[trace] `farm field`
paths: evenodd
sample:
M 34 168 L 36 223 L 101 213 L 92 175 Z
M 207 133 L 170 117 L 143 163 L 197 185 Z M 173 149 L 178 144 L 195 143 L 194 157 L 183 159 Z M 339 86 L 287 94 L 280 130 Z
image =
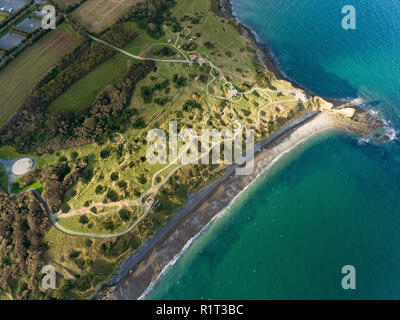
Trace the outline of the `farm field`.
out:
M 92 32 L 96 33 L 100 33 L 113 24 L 114 24 L 123 13 L 132 6 L 141 1 L 139 0 L 89 0 L 82 5 L 75 11 L 73 15 L 78 21 L 81 24 L 87 28 Z
M 122 155 L 116 156 L 117 146 L 110 146 L 112 151 L 107 159 L 100 159 L 98 152 L 92 153 L 90 160 L 90 165 L 94 172 L 91 184 L 87 185 L 81 181 L 77 183 L 67 192 L 64 202 L 71 210 L 81 209 L 89 198 L 95 203 L 103 201 L 106 191 L 96 195 L 96 187 L 103 186 L 121 193 L 124 199 L 135 199 L 151 187 L 153 175 L 164 166 L 141 166 L 141 159 L 145 157 L 145 148 L 142 140 L 147 129 L 153 127 L 168 129 L 164 126 L 171 120 L 179 118 L 182 124 L 199 131 L 206 125 L 217 127 L 224 127 L 232 121 L 225 115 L 221 116 L 220 102 L 211 97 L 199 99 L 202 106 L 210 116 L 203 119 L 200 110 L 182 111 L 182 106 L 195 97 L 201 97 L 205 94 L 206 83 L 211 80 L 210 72 L 196 64 L 192 65 L 157 62 L 157 71 L 151 73 L 137 85 L 135 93 L 132 97 L 130 107 L 138 110 L 135 119 L 142 119 L 147 125 L 143 128 L 129 128 L 123 135 L 127 144 L 135 145 L 134 155 L 125 149 Z M 196 37 L 199 44 L 209 41 L 219 45 L 225 41 L 223 51 L 215 48 L 209 49 L 199 46 L 198 51 L 202 51 L 203 55 L 219 61 L 224 72 L 227 72 L 238 85 L 243 81 L 250 81 L 255 75 L 255 69 L 246 51 L 240 49 L 245 48 L 246 43 L 241 39 L 228 43 L 225 39 L 225 33 L 234 33 L 233 27 L 224 20 L 215 18 L 212 14 L 207 17 L 204 12 L 201 19 L 202 24 L 192 26 L 192 34 L 201 34 Z M 97 93 L 106 85 L 112 82 L 110 68 L 127 67 L 118 59 L 122 59 L 119 54 L 100 65 L 85 77 L 78 81 L 50 105 L 49 111 L 66 110 L 75 111 L 92 103 Z M 138 35 L 134 40 L 124 47 L 125 51 L 145 57 L 149 56 L 154 48 L 160 47 L 170 39 L 182 46 L 187 42 L 190 35 L 184 38 L 180 37 L 169 28 L 165 29 L 166 35 L 157 40 L 150 37 L 145 30 L 138 27 L 136 23 L 132 23 L 132 27 Z M 243 100 L 241 109 L 236 104 L 232 111 L 247 123 L 257 122 L 255 104 L 260 107 L 269 101 L 267 97 L 250 95 Z M 167 89 L 154 91 L 154 99 L 146 104 L 141 93 L 147 88 L 153 88 L 157 85 L 161 86 L 164 81 L 168 81 Z M 129 193 L 123 192 L 116 182 L 110 180 L 110 174 L 114 172 L 116 168 L 120 168 L 118 179 L 129 186 L 125 189 L 134 191 Z M 207 11 L 202 2 L 197 0 L 196 6 L 188 6 L 195 17 L 197 11 Z M 162 181 L 176 166 L 174 165 L 155 177 L 156 181 Z M 175 75 L 185 78 L 185 86 L 179 88 L 174 82 Z M 228 48 L 235 51 L 236 55 L 228 57 L 225 53 Z M 235 65 L 248 66 L 245 70 L 236 70 Z M 161 105 L 156 99 L 167 99 L 167 104 Z M 221 30 L 220 35 L 216 36 L 212 30 Z M 219 90 L 219 85 L 214 84 L 209 87 Z M 124 59 L 135 62 L 132 58 L 124 56 Z M 191 23 L 185 23 L 184 27 L 188 27 Z M 98 87 L 94 87 L 93 83 L 98 83 Z M 88 81 L 89 76 L 94 80 Z M 203 80 L 199 80 L 201 75 Z M 133 165 L 135 170 L 131 170 Z
M 49 263 L 54 266 L 61 277 L 60 282 L 71 286 L 56 293 L 65 298 L 89 298 L 101 282 L 107 281 L 117 265 L 162 226 L 173 213 L 185 203 L 189 196 L 222 175 L 225 165 L 221 162 L 210 166 L 189 164 L 182 158 L 169 158 L 169 162 L 153 164 L 146 160 L 148 147 L 151 143 L 146 134 L 155 127 L 169 134 L 170 121 L 177 121 L 177 130 L 190 129 L 199 135 L 203 129 L 233 130 L 239 125 L 254 127 L 256 141 L 260 141 L 304 109 L 313 107 L 311 102 L 300 110 L 289 83 L 268 78 L 267 72 L 255 63 L 250 42 L 238 34 L 233 24 L 227 19 L 217 16 L 210 11 L 211 0 L 179 0 L 171 10 L 180 25 L 165 24 L 162 35 L 157 39 L 152 37 L 153 33 L 141 28 L 134 22 L 127 22 L 138 35 L 123 48 L 126 52 L 143 57 L 156 59 L 155 67 L 136 83 L 133 95 L 124 101 L 122 116 L 113 117 L 109 122 L 110 129 L 99 142 L 54 150 L 50 153 L 35 155 L 37 169 L 44 169 L 51 164 L 57 172 L 65 170 L 64 162 L 71 169 L 74 161 L 84 158 L 85 167 L 78 178 L 63 191 L 58 207 L 54 209 L 53 215 L 59 225 L 69 231 L 65 234 L 52 226 L 42 239 L 48 248 Z M 91 105 L 103 88 L 116 84 L 130 67 L 140 61 L 117 51 L 113 56 L 97 66 L 71 85 L 47 106 L 47 111 L 51 113 L 63 110 L 76 112 Z M 87 0 L 72 13 L 76 20 L 88 27 L 93 33 L 111 26 L 129 6 L 141 0 Z M 33 78 L 30 64 L 45 64 L 37 54 L 30 53 L 28 62 L 17 69 L 21 74 L 14 82 L 14 90 Z M 43 193 L 44 199 L 53 185 L 40 177 L 35 181 L 21 181 L 20 189 L 34 188 Z M 13 159 L 20 155 L 13 145 L 0 146 L 0 159 Z M 125 235 L 113 238 L 77 237 L 76 232 L 102 236 L 128 231 Z M 54 0 L 67 6 L 79 2 L 76 0 Z M 187 140 L 176 142 L 181 152 Z M 56 62 L 52 62 L 35 80 L 36 81 Z M 88 119 L 84 113 L 78 115 L 79 121 Z M 181 63 L 184 55 L 193 63 Z M 50 55 L 43 46 L 39 54 Z M 2 73 L 3 86 L 10 85 Z M 7 91 L 0 88 L 0 101 Z M 2 178 L 0 169 L 0 183 L 7 184 Z M 45 114 L 51 119 L 58 115 Z M 95 116 L 103 117 L 101 111 Z M 130 229 L 140 218 L 139 223 Z M 114 12 L 111 7 L 119 10 Z
M 0 125 L 4 124 L 16 111 L 22 104 L 28 96 L 33 87 L 62 57 L 73 50 L 79 43 L 81 39 L 67 24 L 62 24 L 55 30 L 45 36 L 32 46 L 28 48 L 19 56 L 1 71 L 0 76 Z
M 80 2 L 82 0 L 56 0 L 54 1 L 63 7 L 63 8 L 67 8 L 71 6 L 73 6 Z
M 48 112 L 56 112 L 61 110 L 75 112 L 91 105 L 100 91 L 108 85 L 113 85 L 117 80 L 122 79 L 130 64 L 140 62 L 132 58 L 121 53 L 116 53 L 115 55 L 98 66 L 82 78 L 73 84 L 62 94 L 51 103 L 48 108 Z M 128 52 L 136 54 L 144 54 L 144 52 L 150 50 L 150 45 L 154 40 L 149 37 L 145 30 L 139 28 L 136 23 L 129 22 L 127 23 L 138 35 L 136 38 L 127 44 L 123 49 Z
M 128 69 L 128 63 L 132 63 L 133 60 L 127 56 L 120 53 L 118 53 L 109 59 L 101 64 L 82 78 L 69 87 L 65 92 L 58 97 L 49 105 L 48 110 L 50 112 L 55 112 L 61 110 L 75 112 L 92 104 L 99 93 L 106 85 L 111 85 L 123 76 Z

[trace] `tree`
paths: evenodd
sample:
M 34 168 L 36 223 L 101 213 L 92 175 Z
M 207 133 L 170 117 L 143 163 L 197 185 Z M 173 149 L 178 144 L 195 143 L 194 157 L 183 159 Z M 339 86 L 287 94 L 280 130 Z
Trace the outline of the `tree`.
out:
M 80 215 L 79 222 L 84 225 L 88 223 L 89 221 L 88 217 L 86 215 L 82 215 L 81 217 Z
M 95 193 L 98 195 L 103 194 L 105 191 L 105 187 L 101 185 L 98 185 L 95 189 Z
M 114 221 L 110 218 L 107 219 L 107 220 L 103 222 L 103 225 L 106 230 L 108 230 L 113 231 L 116 227 L 116 225 Z
M 114 181 L 118 180 L 119 176 L 120 175 L 116 172 L 115 172 L 111 174 L 110 177 L 111 180 Z
M 113 190 L 109 190 L 106 195 L 106 198 L 113 202 L 119 201 L 118 200 L 119 198 L 118 193 Z
M 213 49 L 215 48 L 215 44 L 209 41 L 208 41 L 204 43 L 204 46 L 209 49 Z
M 119 211 L 119 216 L 122 220 L 126 222 L 127 220 L 128 222 L 131 217 L 131 213 L 128 209 L 124 208 L 120 210 Z

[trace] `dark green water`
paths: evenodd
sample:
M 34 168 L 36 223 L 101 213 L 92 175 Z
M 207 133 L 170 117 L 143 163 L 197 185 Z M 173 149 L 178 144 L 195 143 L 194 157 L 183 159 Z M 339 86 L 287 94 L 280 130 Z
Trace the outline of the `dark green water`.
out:
M 147 299 L 391 299 L 400 298 L 400 147 L 397 139 L 386 143 L 359 144 L 359 138 L 337 133 L 329 133 L 307 142 L 288 155 L 244 193 L 233 206 L 193 243 L 147 295 Z M 337 98 L 360 97 L 365 101 L 365 106 L 383 116 L 396 130 L 400 123 L 400 2 L 390 0 L 352 0 L 357 10 L 357 30 L 345 31 L 341 28 L 341 7 L 348 3 L 343 1 L 313 0 L 290 1 L 276 0 L 233 0 L 235 10 L 240 19 L 255 30 L 261 41 L 270 45 L 287 75 L 318 94 Z M 356 269 L 357 290 L 343 290 L 341 286 L 341 267 L 352 264 Z
M 356 139 L 339 134 L 328 134 L 298 148 L 277 165 L 254 185 L 210 228 L 197 239 L 148 295 L 148 299 L 261 299 L 400 298 L 400 219 L 398 209 L 400 205 L 400 187 L 398 183 L 400 175 L 400 157 L 393 157 L 391 147 L 368 145 L 360 147 Z M 353 291 L 341 289 L 341 267 L 348 264 L 353 265 L 357 272 L 357 289 Z

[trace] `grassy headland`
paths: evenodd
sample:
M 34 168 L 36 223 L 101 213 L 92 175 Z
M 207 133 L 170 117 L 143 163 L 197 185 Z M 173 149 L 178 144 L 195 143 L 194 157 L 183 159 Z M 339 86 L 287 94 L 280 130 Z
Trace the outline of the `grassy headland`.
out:
M 126 230 L 124 235 L 108 239 L 79 236 L 63 233 L 53 226 L 45 233 L 43 241 L 47 246 L 48 263 L 55 267 L 60 280 L 57 290 L 51 293 L 32 293 L 31 297 L 88 298 L 113 274 L 122 261 L 159 230 L 174 213 L 186 203 L 189 195 L 195 193 L 224 175 L 227 164 L 203 165 L 199 164 L 181 165 L 181 158 L 169 159 L 172 164 L 150 165 L 146 160 L 147 141 L 145 136 L 149 130 L 156 128 L 168 131 L 170 121 L 177 121 L 179 129 L 192 129 L 199 134 L 202 129 L 230 129 L 237 123 L 254 129 L 256 142 L 260 142 L 293 120 L 309 112 L 322 109 L 327 113 L 333 113 L 332 104 L 295 87 L 288 81 L 280 80 L 257 60 L 257 56 L 251 41 L 241 34 L 235 21 L 215 12 L 215 0 L 179 0 L 175 3 L 165 0 L 146 0 L 120 18 L 130 27 L 126 30 L 117 23 L 115 29 L 106 30 L 100 37 L 127 52 L 153 61 L 142 61 L 94 41 L 87 41 L 61 67 L 50 74 L 38 88 L 34 96 L 40 103 L 34 117 L 26 117 L 29 111 L 20 114 L 15 127 L 20 129 L 18 136 L 13 135 L 13 130 L 7 130 L 0 151 L 0 158 L 11 158 L 20 153 L 36 153 L 38 168 L 20 181 L 22 189 L 34 185 L 44 185 L 43 195 L 59 224 L 71 232 L 88 233 L 108 236 Z M 352 121 L 339 112 L 335 116 L 342 117 L 344 122 Z M 154 205 L 146 211 L 146 198 Z M 92 5 L 95 1 L 89 0 L 86 6 Z M 178 60 L 172 63 L 161 60 Z

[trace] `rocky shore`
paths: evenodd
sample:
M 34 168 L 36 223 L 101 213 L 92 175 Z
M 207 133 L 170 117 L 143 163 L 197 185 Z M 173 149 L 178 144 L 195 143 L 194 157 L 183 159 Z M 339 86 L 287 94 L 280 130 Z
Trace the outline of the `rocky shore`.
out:
M 261 175 L 267 171 L 270 166 L 295 147 L 317 134 L 330 130 L 338 130 L 361 135 L 373 135 L 382 123 L 360 107 L 351 103 L 346 103 L 342 101 L 326 99 L 319 111 L 314 112 L 292 122 L 256 146 L 256 153 L 254 161 L 254 170 L 252 174 L 247 176 L 238 176 L 234 174 L 234 166 L 228 167 L 224 176 L 214 183 L 202 190 L 187 202 L 183 208 L 179 211 L 150 239 L 129 258 L 121 266 L 113 279 L 101 290 L 95 295 L 93 299 L 138 299 L 179 256 L 184 249 L 226 208 L 251 184 Z M 270 50 L 265 46 L 257 42 L 255 35 L 245 26 L 235 20 L 229 0 L 214 0 L 213 11 L 217 14 L 233 21 L 241 33 L 252 41 L 255 51 L 257 63 L 265 65 L 279 79 L 294 82 L 281 72 Z M 295 86 L 315 97 L 304 88 L 296 84 Z
M 244 190 L 269 169 L 269 167 L 295 147 L 316 135 L 329 130 L 336 130 L 352 132 L 363 134 L 370 134 L 375 127 L 367 125 L 363 120 L 356 122 L 349 118 L 349 112 L 353 113 L 352 118 L 362 115 L 355 110 L 333 111 L 329 108 L 310 113 L 292 122 L 267 139 L 255 146 L 254 171 L 249 176 L 239 176 L 234 174 L 235 166 L 228 167 L 224 176 L 211 185 L 206 187 L 188 201 L 183 208 L 174 215 L 166 224 L 133 255 L 122 265 L 114 279 L 109 282 L 108 286 L 96 295 L 95 299 L 110 299 L 114 300 L 137 299 L 146 292 L 179 256 L 198 235 L 208 227 L 211 222 L 241 194 Z

